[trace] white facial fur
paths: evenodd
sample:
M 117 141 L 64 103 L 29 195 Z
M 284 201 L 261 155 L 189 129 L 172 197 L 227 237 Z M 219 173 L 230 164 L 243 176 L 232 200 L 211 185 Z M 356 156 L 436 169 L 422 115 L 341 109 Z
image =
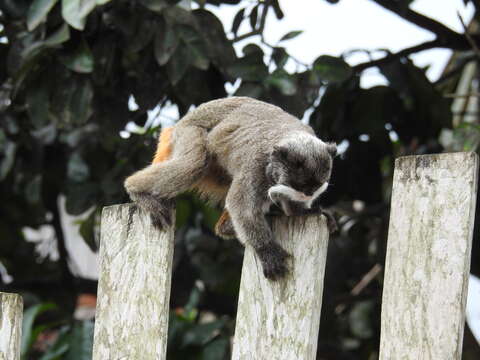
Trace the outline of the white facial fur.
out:
M 291 201 L 301 202 L 304 203 L 307 208 L 311 208 L 314 201 L 324 192 L 325 192 L 328 187 L 328 181 L 321 186 L 310 196 L 305 195 L 305 194 L 285 185 L 279 184 L 272 186 L 268 191 L 268 195 L 272 202 L 275 202 L 274 197 L 275 195 L 279 194 L 284 196 Z

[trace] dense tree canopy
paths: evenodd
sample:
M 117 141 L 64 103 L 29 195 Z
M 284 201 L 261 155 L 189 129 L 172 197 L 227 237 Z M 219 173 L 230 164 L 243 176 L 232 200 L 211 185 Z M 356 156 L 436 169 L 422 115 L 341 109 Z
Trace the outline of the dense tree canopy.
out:
M 28 306 L 51 300 L 60 306 L 54 312 L 48 304 L 30 308 L 31 320 L 48 309 L 59 322 L 51 326 L 60 328 L 60 339 L 48 350 L 50 358 L 87 359 L 89 342 L 90 324 L 68 322 L 75 295 L 89 285 L 71 274 L 58 209 L 58 197 L 65 194 L 67 211 L 73 215 L 95 208 L 80 230 L 89 247 L 96 248 L 94 232 L 102 206 L 129 201 L 122 186 L 125 177 L 150 162 L 159 128 L 150 127 L 125 139 L 119 135 L 129 121 L 144 127 L 151 109 L 176 104 L 182 116 L 193 106 L 227 95 L 225 84 L 241 83 L 233 94 L 258 98 L 278 105 L 300 118 L 309 113 L 308 120 L 322 139 L 345 144 L 346 151 L 335 160 L 332 185 L 323 202 L 334 210 L 341 228 L 330 243 L 318 355 L 323 359 L 373 359 L 378 348 L 382 277 L 380 273 L 357 294 L 350 292 L 366 273 L 382 267 L 384 260 L 393 162 L 397 156 L 444 151 L 439 139 L 442 129 L 452 129 L 451 98 L 443 95 L 454 92 L 465 64 L 478 61 L 478 33 L 461 34 L 409 8 L 413 0 L 370 0 L 435 35 L 434 40 L 351 67 L 344 59 L 320 54 L 312 64 L 298 66 L 296 73 L 285 70 L 288 61 L 297 61 L 282 44 L 301 32 L 293 28 L 277 45 L 266 44 L 263 37 L 268 11 L 281 20 L 284 15 L 278 0 L 251 1 L 231 0 L 197 0 L 193 11 L 171 0 L 0 0 L 0 195 L 2 202 L 0 221 L 0 261 L 14 280 L 2 288 L 24 293 Z M 177 201 L 178 232 L 176 241 L 173 285 L 169 345 L 170 359 L 227 359 L 234 320 L 243 250 L 239 244 L 214 237 L 211 227 L 219 213 L 187 193 Z M 440 46 L 461 52 L 441 79 L 434 83 L 407 57 L 411 54 Z M 50 225 L 54 227 L 60 260 L 39 259 L 32 244 L 24 240 L 23 228 Z M 231 29 L 226 29 L 208 7 L 225 4 L 239 8 Z M 365 89 L 359 86 L 363 70 L 377 66 L 389 84 Z M 480 273 L 478 232 L 476 228 L 472 270 Z M 233 44 L 246 39 L 252 40 L 237 55 Z M 248 22 L 252 31 L 239 33 L 240 23 Z M 24 349 L 25 358 L 37 356 L 26 343 Z M 475 356 L 476 349 L 465 346 L 465 356 Z M 128 104 L 133 97 L 138 106 L 133 110 Z M 28 332 L 31 342 L 38 334 Z M 476 8 L 480 1 L 471 0 Z

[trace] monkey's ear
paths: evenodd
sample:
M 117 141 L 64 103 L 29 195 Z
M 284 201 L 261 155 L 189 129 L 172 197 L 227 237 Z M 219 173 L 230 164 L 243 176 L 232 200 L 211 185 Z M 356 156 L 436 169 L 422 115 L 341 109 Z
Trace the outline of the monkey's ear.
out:
M 332 158 L 336 156 L 337 154 L 337 148 L 336 144 L 332 142 L 333 143 L 327 143 L 327 151 L 332 157 Z
M 285 147 L 279 146 L 274 146 L 272 153 L 272 159 L 280 161 L 284 161 L 287 160 L 288 155 L 288 151 Z

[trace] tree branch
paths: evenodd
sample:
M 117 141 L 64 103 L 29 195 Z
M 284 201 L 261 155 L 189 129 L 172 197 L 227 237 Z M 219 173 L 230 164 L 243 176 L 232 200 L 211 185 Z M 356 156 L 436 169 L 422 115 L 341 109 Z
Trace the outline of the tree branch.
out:
M 402 50 L 396 53 L 391 53 L 384 57 L 379 59 L 358 64 L 353 67 L 354 72 L 360 72 L 368 68 L 383 65 L 400 58 L 405 57 L 411 54 L 438 47 L 442 47 L 442 42 L 437 39 L 436 40 L 430 41 L 408 48 Z
M 391 0 L 372 0 L 372 1 L 386 9 L 392 12 L 406 20 L 418 26 L 435 34 L 439 39 L 451 41 L 453 40 L 457 40 L 463 36 L 448 27 L 437 21 L 433 19 L 421 14 L 414 11 L 409 8 L 402 7 L 395 2 Z

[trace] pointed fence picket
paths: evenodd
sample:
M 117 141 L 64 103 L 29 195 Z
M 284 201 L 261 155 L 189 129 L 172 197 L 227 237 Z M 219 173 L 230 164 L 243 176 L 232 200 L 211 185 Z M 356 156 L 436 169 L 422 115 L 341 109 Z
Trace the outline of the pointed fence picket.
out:
M 450 154 L 414 156 L 397 159 L 395 168 L 382 305 L 380 359 L 416 359 L 461 360 L 467 288 L 477 187 L 478 159 L 474 153 L 454 153 Z M 132 204 L 105 207 L 102 217 L 100 256 L 101 262 L 93 355 L 93 359 L 166 359 L 169 303 L 174 233 L 173 226 L 160 233 L 154 229 L 148 216 Z M 315 359 L 316 355 L 328 237 L 325 221 L 320 215 L 294 218 L 278 218 L 273 223 L 273 231 L 280 244 L 292 254 L 289 276 L 275 283 L 263 277 L 260 263 L 251 248 L 246 248 L 242 276 L 232 359 Z M 0 360 L 19 360 L 22 310 L 21 298 L 17 295 L 0 293 Z

